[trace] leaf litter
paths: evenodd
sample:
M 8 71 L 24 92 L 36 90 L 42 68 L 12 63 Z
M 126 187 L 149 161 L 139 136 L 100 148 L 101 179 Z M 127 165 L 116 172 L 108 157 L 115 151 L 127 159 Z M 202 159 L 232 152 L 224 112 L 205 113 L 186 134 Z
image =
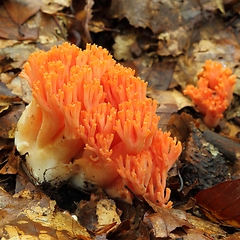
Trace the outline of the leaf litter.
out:
M 206 59 L 218 60 L 234 70 L 235 75 L 239 76 L 239 27 L 238 4 L 233 1 L 208 1 L 158 2 L 132 0 L 128 1 L 86 1 L 85 5 L 77 1 L 48 1 L 41 4 L 24 0 L 20 1 L 2 1 L 0 5 L 1 19 L 0 35 L 1 39 L 0 58 L 1 89 L 0 145 L 1 187 L 0 191 L 1 205 L 1 226 L 0 235 L 2 239 L 14 239 L 17 235 L 21 240 L 28 236 L 32 239 L 175 239 L 233 239 L 238 236 L 239 214 L 235 215 L 238 205 L 232 205 L 233 209 L 227 212 L 227 218 L 222 218 L 221 211 L 231 203 L 226 202 L 226 196 L 232 196 L 231 201 L 238 203 L 238 192 L 233 195 L 233 191 L 229 188 L 218 201 L 218 213 L 205 203 L 206 199 L 213 202 L 208 196 L 222 189 L 221 184 L 229 184 L 233 181 L 239 182 L 239 141 L 236 135 L 239 131 L 239 98 L 240 94 L 239 77 L 234 92 L 234 105 L 227 110 L 225 117 L 214 130 L 216 134 L 210 139 L 206 137 L 207 131 L 214 132 L 202 123 L 201 117 L 192 104 L 182 93 L 186 85 L 196 83 L 197 74 L 201 69 Z M 77 201 L 72 201 L 70 210 L 64 203 L 66 187 L 43 192 L 44 187 L 33 186 L 22 170 L 21 160 L 14 148 L 13 140 L 17 121 L 25 107 L 25 103 L 30 103 L 31 92 L 26 84 L 17 76 L 31 53 L 39 49 L 48 50 L 51 46 L 60 44 L 67 40 L 84 48 L 87 42 L 93 42 L 109 49 L 118 61 L 136 70 L 137 75 L 149 82 L 148 95 L 160 103 L 158 113 L 162 118 L 160 124 L 163 129 L 171 129 L 172 135 L 177 137 L 184 144 L 184 151 L 174 169 L 177 171 L 169 177 L 168 184 L 172 190 L 173 210 L 160 209 L 137 198 L 132 206 L 116 199 L 109 199 L 102 193 L 89 195 L 68 186 L 72 193 L 71 198 Z M 237 149 L 233 155 L 227 155 L 221 147 L 227 143 L 218 144 L 223 141 L 221 135 L 234 141 Z M 201 209 L 213 220 L 213 216 L 218 225 L 204 219 Z M 196 196 L 197 204 L 187 207 Z M 11 94 L 5 89 L 5 85 L 11 90 Z M 221 228 L 222 224 L 229 228 Z

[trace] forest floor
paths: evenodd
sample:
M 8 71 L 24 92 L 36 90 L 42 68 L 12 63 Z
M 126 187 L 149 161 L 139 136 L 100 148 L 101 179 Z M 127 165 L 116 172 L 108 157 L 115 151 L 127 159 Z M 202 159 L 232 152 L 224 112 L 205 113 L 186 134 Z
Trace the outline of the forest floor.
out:
M 121 0 L 77 1 L 65 0 L 60 1 L 1 0 L 0 6 L 0 164 L 0 239 L 158 239 L 228 239 L 240 239 L 240 76 L 240 5 L 238 0 L 191 0 L 179 1 Z M 183 151 L 179 159 L 170 171 L 167 184 L 171 191 L 172 209 L 164 209 L 136 198 L 132 205 L 116 199 L 110 199 L 102 192 L 91 194 L 75 188 L 66 183 L 54 189 L 47 182 L 39 186 L 34 185 L 23 169 L 24 156 L 19 155 L 14 145 L 14 139 L 17 123 L 26 106 L 32 99 L 31 90 L 24 80 L 18 76 L 30 54 L 39 50 L 47 51 L 52 47 L 67 41 L 84 49 L 87 43 L 94 43 L 107 49 L 119 63 L 135 70 L 136 75 L 148 83 L 147 96 L 156 100 L 159 104 L 156 114 L 160 116 L 159 126 L 164 131 L 168 131 L 182 143 Z M 203 121 L 203 117 L 189 97 L 182 93 L 188 84 L 196 85 L 198 73 L 202 71 L 206 60 L 217 61 L 231 69 L 236 78 L 232 101 L 217 126 L 209 128 Z

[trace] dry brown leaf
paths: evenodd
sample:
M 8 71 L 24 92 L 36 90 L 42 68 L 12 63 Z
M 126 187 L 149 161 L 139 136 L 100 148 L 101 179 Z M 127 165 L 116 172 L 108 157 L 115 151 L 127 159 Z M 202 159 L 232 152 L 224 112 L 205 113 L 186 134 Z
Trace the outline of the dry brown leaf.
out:
M 19 26 L 21 25 L 28 19 L 35 14 L 40 10 L 42 4 L 41 1 L 22 0 L 3 0 L 4 6 L 12 20 Z
M 160 120 L 158 126 L 164 130 L 162 131 L 165 131 L 169 120 L 170 120 L 171 116 L 171 114 L 178 111 L 178 108 L 177 103 L 174 97 L 173 96 L 171 91 L 166 91 L 156 90 L 149 88 L 151 89 L 148 89 L 147 95 L 155 100 L 159 103 L 159 106 L 156 113 L 160 116 Z
M 191 122 L 194 122 L 194 120 L 192 116 L 184 112 L 179 115 L 177 114 L 172 114 L 167 126 L 167 130 L 171 132 L 171 136 L 174 137 L 176 137 L 182 143 L 186 141 L 186 140 L 189 136 L 190 131 L 190 127 L 189 126 Z
M 125 220 L 111 233 L 110 232 L 107 236 L 107 239 L 112 239 L 112 240 L 116 239 L 123 240 L 146 240 L 150 240 L 150 235 L 149 231 L 144 223 L 141 221 L 137 224 L 136 225 L 136 226 L 129 221 L 130 220 Z
M 11 152 L 8 155 L 7 160 L 6 158 L 6 163 L 0 170 L 0 174 L 17 174 L 19 169 L 21 158 L 20 160 L 20 156 L 16 156 L 15 153 L 15 149 L 13 148 Z
M 187 214 L 187 218 L 190 224 L 191 223 L 194 227 L 195 225 L 195 228 L 205 232 L 210 235 L 215 237 L 216 239 L 220 239 L 226 236 L 226 232 L 222 229 L 221 228 L 219 225 L 214 223 L 192 215 L 188 213 Z
M 0 105 L 1 107 L 4 106 L 8 106 L 12 104 L 13 103 L 13 99 L 11 99 L 15 97 L 12 93 L 1 80 L 0 85 L 0 97 L 1 99 L 0 103 L 1 101 Z M 2 76 L 1 74 L 0 76 Z
M 218 184 L 213 187 L 207 189 L 197 193 L 196 198 L 196 202 L 202 209 L 207 217 L 213 221 L 218 222 L 224 225 L 229 225 L 240 229 L 240 207 L 239 209 L 240 203 L 240 179 L 235 179 L 237 180 L 226 181 Z
M 94 232 L 96 230 L 97 222 L 96 210 L 97 202 L 96 200 L 91 200 L 89 201 L 80 201 L 79 205 L 78 203 L 77 209 L 75 213 L 78 218 L 78 220 L 82 226 L 83 226 L 90 231 Z M 87 216 L 89 217 L 86 217 Z
M 91 26 L 90 28 L 91 23 L 90 22 L 92 18 L 92 8 L 94 4 L 94 0 L 88 0 L 86 1 L 73 1 L 72 5 L 74 9 L 75 13 L 75 18 L 70 21 L 68 29 L 68 40 L 73 43 L 79 46 L 86 47 L 84 46 L 88 43 L 92 43 L 92 38 L 90 32 L 89 33 Z
M 225 240 L 240 240 L 240 232 L 237 232 L 227 237 L 226 238 Z
M 86 230 L 76 221 L 72 217 L 69 213 L 56 211 L 55 206 L 56 205 L 55 201 L 51 201 L 48 197 L 41 195 L 41 199 L 35 196 L 28 190 L 24 190 L 16 195 L 12 196 L 7 193 L 0 187 L 0 230 L 0 235 L 1 239 L 16 239 L 16 237 L 24 236 L 33 239 L 41 239 L 44 235 L 44 239 L 70 239 L 78 237 L 80 239 L 90 239 L 90 237 Z
M 121 222 L 119 214 L 117 214 L 115 202 L 113 200 L 107 199 L 100 199 L 97 203 L 96 209 L 96 213 L 98 221 L 98 224 L 97 229 L 101 228 L 114 223 L 116 224 L 120 224 Z M 108 231 L 112 230 L 114 228 L 110 228 Z M 106 231 L 105 233 L 107 233 Z
M 124 64 L 125 66 L 130 67 L 136 71 L 136 75 L 138 76 L 148 83 L 148 88 L 151 93 L 151 89 L 156 90 L 165 90 L 169 89 L 173 84 L 174 86 L 172 75 L 173 77 L 173 73 L 176 63 L 175 61 L 166 61 L 162 62 L 156 61 L 150 57 L 147 56 L 147 55 L 143 55 L 138 58 L 133 59 L 133 62 L 132 60 L 128 66 L 125 62 Z M 141 51 L 140 46 L 139 46 L 136 41 L 131 47 L 132 52 L 133 52 L 136 56 L 139 51 Z
M 180 92 L 176 90 L 170 91 L 171 90 L 167 91 L 156 90 L 152 88 L 148 89 L 147 95 L 155 100 L 159 103 L 159 107 L 157 109 L 157 113 L 160 117 L 159 126 L 160 127 L 165 131 L 167 130 L 167 126 L 172 114 L 180 110 L 184 107 L 188 106 L 192 106 L 192 102 L 187 98 Z
M 18 43 L 20 42 L 17 40 L 12 40 L 0 39 L 0 49 L 12 46 Z
M 99 20 L 91 20 L 89 23 L 89 31 L 96 33 L 106 31 L 105 23 L 103 21 Z
M 215 0 L 217 7 L 221 12 L 221 13 L 225 14 L 224 1 L 222 0 Z
M 187 217 L 185 212 L 180 210 L 172 209 L 166 209 L 157 207 L 154 207 L 156 212 L 148 215 L 145 215 L 143 220 L 147 225 L 149 229 L 152 229 L 155 238 L 167 238 L 175 229 L 183 227 L 191 228 L 193 226 L 187 221 Z
M 10 46 L 3 49 L 0 49 L 0 56 L 6 59 L 8 59 L 8 64 L 5 65 L 5 71 L 3 72 L 8 71 L 17 68 L 21 68 L 24 62 L 26 62 L 32 52 L 39 50 L 34 44 L 30 43 L 27 44 L 21 43 Z
M 41 11 L 48 14 L 54 14 L 59 11 L 60 11 L 65 7 L 69 7 L 71 3 L 71 0 L 41 0 L 42 4 Z
M 78 218 L 80 223 L 89 230 L 96 233 L 97 234 L 106 234 L 110 231 L 114 230 L 121 222 L 120 217 L 117 211 L 116 205 L 114 201 L 106 198 L 103 195 L 101 199 L 96 198 L 92 194 L 91 199 L 89 202 L 81 201 L 76 211 L 76 215 Z M 90 216 L 87 219 L 86 216 Z
M 25 108 L 25 106 L 21 104 L 17 105 L 14 105 L 10 106 L 8 110 L 0 119 L 0 137 L 5 138 L 11 138 L 13 139 L 15 135 L 15 131 L 17 126 L 17 123 L 22 113 Z
M 39 28 L 35 27 L 37 20 L 37 18 L 31 19 L 30 18 L 29 23 L 32 21 L 32 26 L 30 23 L 28 27 L 28 21 L 21 25 L 18 24 L 14 22 L 7 11 L 3 5 L 0 5 L 0 37 L 7 39 L 18 40 L 23 40 L 27 39 L 36 40 L 38 37 L 38 29 Z M 35 24 L 33 24 L 34 21 Z M 10 1 L 5 1 L 8 2 Z
M 115 42 L 113 46 L 114 52 L 113 54 L 115 59 L 119 60 L 123 60 L 128 61 L 132 59 L 132 55 L 130 47 L 136 40 L 136 35 L 132 33 L 124 35 L 117 35 L 115 38 Z
M 182 26 L 177 29 L 172 31 L 164 32 L 160 34 L 159 33 L 158 40 L 159 38 L 158 44 L 158 48 L 157 53 L 161 56 L 168 56 L 170 55 L 175 57 L 181 54 L 182 54 L 186 47 L 189 40 L 189 34 L 188 29 Z
M 155 34 L 172 29 L 176 29 L 181 23 L 181 18 L 178 10 L 181 3 L 176 1 L 172 2 L 167 1 L 163 2 L 157 1 L 148 1 L 134 0 L 128 1 L 118 0 L 116 1 L 112 1 L 110 13 L 113 17 L 117 17 L 121 19 L 125 17 L 129 20 L 130 24 L 136 27 L 142 27 L 144 28 L 149 27 Z

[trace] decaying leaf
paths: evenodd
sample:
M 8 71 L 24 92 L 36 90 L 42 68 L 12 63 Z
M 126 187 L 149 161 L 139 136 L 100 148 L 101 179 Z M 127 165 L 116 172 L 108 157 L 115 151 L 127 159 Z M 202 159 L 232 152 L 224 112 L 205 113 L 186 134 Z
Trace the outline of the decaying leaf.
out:
M 106 28 L 104 22 L 100 20 L 91 20 L 89 24 L 89 29 L 90 31 L 95 33 L 102 32 L 108 29 Z
M 130 67 L 136 71 L 136 75 L 145 80 L 148 84 L 150 94 L 152 90 L 163 90 L 161 91 L 168 90 L 173 85 L 174 85 L 173 77 L 173 73 L 176 63 L 177 62 L 169 61 L 160 62 L 146 55 L 144 55 L 137 58 L 135 58 L 131 61 L 129 65 L 123 64 L 129 67 Z M 137 41 L 131 46 L 131 53 L 133 53 L 136 55 L 141 55 L 141 51 L 142 51 Z
M 6 158 L 5 163 L 3 167 L 1 167 L 0 172 L 0 174 L 17 174 L 19 169 L 21 159 L 20 158 L 20 157 L 15 155 L 15 150 L 14 147 L 8 155 L 7 160 Z M 1 164 L 2 166 L 2 163 Z
M 172 209 L 168 209 L 158 208 L 156 213 L 149 214 L 144 217 L 144 221 L 152 232 L 153 231 L 154 238 L 167 238 L 176 228 L 180 228 L 184 226 L 188 228 L 191 228 L 191 224 L 187 222 L 187 218 L 184 212 Z
M 41 3 L 42 1 L 41 11 L 48 14 L 53 14 L 57 12 L 62 10 L 65 7 L 69 7 L 71 3 L 71 0 L 42 0 Z
M 168 123 L 171 117 L 171 114 L 178 111 L 178 108 L 176 100 L 172 94 L 172 92 L 170 91 L 161 91 L 153 90 L 152 92 L 148 91 L 148 95 L 154 99 L 159 103 L 159 107 L 157 109 L 157 115 L 160 116 L 160 120 L 158 126 L 164 130 L 165 132 Z
M 200 231 L 204 231 L 206 234 L 207 235 L 211 236 L 215 239 L 220 239 L 226 237 L 226 232 L 222 229 L 221 228 L 218 224 L 212 222 L 195 216 L 191 214 L 187 213 L 187 218 L 189 223 L 193 225 L 194 227 Z
M 17 126 L 17 123 L 22 113 L 25 108 L 25 106 L 21 104 L 17 105 L 13 105 L 11 107 L 10 105 L 8 109 L 0 119 L 0 137 L 5 138 L 11 138 L 13 139 L 15 135 L 15 131 Z
M 226 232 L 220 229 L 219 224 L 215 225 L 176 209 L 168 210 L 159 209 L 152 206 L 155 212 L 149 210 L 149 205 L 127 204 L 101 196 L 79 204 L 77 215 L 84 228 L 66 212 L 59 211 L 54 202 L 43 195 L 41 190 L 36 194 L 32 194 L 33 187 L 27 178 L 23 181 L 18 181 L 21 174 L 19 165 L 20 159 L 13 148 L 14 131 L 18 117 L 24 107 L 3 87 L 3 81 L 13 93 L 27 103 L 31 101 L 31 92 L 26 84 L 17 76 L 30 53 L 40 49 L 47 50 L 52 46 L 67 40 L 84 48 L 86 42 L 92 42 L 106 47 L 115 54 L 117 60 L 129 61 L 128 65 L 136 70 L 136 74 L 149 83 L 149 96 L 155 98 L 159 103 L 158 113 L 161 117 L 160 126 L 165 130 L 171 130 L 173 136 L 182 142 L 185 150 L 178 164 L 185 186 L 183 193 L 184 197 L 193 189 L 194 195 L 196 190 L 207 188 L 228 178 L 228 166 L 226 160 L 233 157 L 227 157 L 219 146 L 213 144 L 197 130 L 198 124 L 189 114 L 184 113 L 192 104 L 181 92 L 188 83 L 195 83 L 197 73 L 202 67 L 203 62 L 209 58 L 219 60 L 234 70 L 236 75 L 240 76 L 239 17 L 240 10 L 238 1 L 222 0 L 148 1 L 134 0 L 95 1 L 45 0 L 41 1 L 19 0 L 3 0 L 0 6 L 0 75 L 2 85 L 0 85 L 0 170 L 1 182 L 11 175 L 11 179 L 0 186 L 12 185 L 17 193 L 12 196 L 0 188 L 0 238 L 5 239 L 102 239 L 121 239 L 126 240 L 147 239 L 181 239 L 185 240 L 220 239 L 240 239 L 238 232 L 227 237 Z M 197 197 L 198 203 L 212 220 L 239 228 L 239 180 L 223 183 L 199 193 Z M 240 82 L 236 82 L 235 93 L 236 106 L 231 106 L 232 115 L 225 118 L 234 124 L 234 118 L 239 118 L 239 108 Z M 239 153 L 227 148 L 233 154 L 239 171 L 240 162 Z M 64 192 L 70 202 L 71 196 Z M 73 200 L 70 207 L 77 205 Z M 70 35 L 76 36 L 73 42 Z M 227 13 L 226 18 L 220 12 Z M 236 128 L 234 135 L 240 131 Z M 179 117 L 179 109 L 182 113 Z M 91 238 L 87 231 L 91 233 Z
M 89 230 L 93 232 L 97 229 L 97 219 L 96 212 L 97 200 L 93 199 L 89 200 L 91 201 L 80 201 L 79 205 L 78 203 L 77 209 L 75 213 L 78 218 L 80 224 Z
M 191 115 L 184 112 L 179 115 L 177 114 L 172 114 L 167 126 L 168 131 L 170 131 L 172 136 L 177 138 L 179 141 L 184 142 L 186 141 L 189 136 L 190 131 L 190 127 L 189 126 L 191 122 L 194 122 L 194 120 L 192 116 Z
M 223 0 L 215 0 L 216 2 L 217 7 L 224 15 L 225 13 L 224 3 Z
M 212 187 L 197 193 L 196 198 L 196 203 L 201 207 L 204 212 L 206 216 L 215 222 L 219 222 L 224 225 L 228 225 L 239 228 L 240 226 L 240 207 L 239 209 L 240 203 L 240 179 L 235 180 L 231 180 L 220 183 Z
M 126 60 L 124 61 L 130 60 L 132 59 L 132 55 L 130 50 L 130 46 L 134 43 L 136 39 L 136 35 L 132 34 L 127 34 L 129 35 L 117 35 L 115 38 L 115 44 L 113 45 L 114 53 L 114 58 L 118 60 Z
M 150 235 L 146 225 L 141 221 L 136 225 L 132 224 L 129 220 L 125 220 L 127 221 L 124 221 L 112 232 L 107 235 L 107 239 L 112 240 L 118 239 L 121 240 L 126 240 L 124 239 L 132 240 L 141 239 L 146 240 L 150 240 Z
M 0 49 L 0 56 L 1 58 L 6 60 L 5 64 L 2 62 L 5 66 L 4 67 L 3 72 L 18 68 L 21 68 L 24 63 L 25 62 L 26 62 L 30 54 L 35 51 L 40 50 L 33 44 L 28 43 L 30 44 L 19 43 L 12 46 L 7 47 L 2 49 Z
M 141 27 L 145 28 L 148 27 L 152 30 L 155 35 L 161 32 L 168 31 L 169 29 L 174 30 L 178 28 L 183 22 L 186 24 L 194 24 L 194 23 L 201 12 L 199 4 L 192 1 L 186 1 L 182 2 L 176 1 L 167 1 L 163 2 L 157 1 L 149 1 L 133 0 L 129 1 L 117 0 L 112 2 L 110 10 L 110 14 L 114 17 L 118 17 L 120 19 L 125 17 L 129 20 L 130 24 L 136 27 Z M 191 7 L 191 16 L 188 12 Z
M 147 93 L 149 97 L 150 97 L 156 100 L 159 104 L 159 106 L 157 110 L 157 114 L 160 116 L 159 127 L 166 131 L 169 124 L 169 120 L 170 120 L 172 114 L 175 113 L 180 110 L 184 107 L 191 105 L 192 105 L 188 98 L 184 97 L 182 93 L 177 91 L 178 90 L 169 91 L 171 90 L 165 91 L 157 90 L 153 88 L 149 88 Z
M 187 45 L 189 37 L 188 29 L 185 28 L 181 26 L 177 29 L 173 31 L 164 32 L 159 35 L 158 38 L 159 39 L 158 44 L 158 49 L 157 53 L 161 56 L 168 56 L 170 55 L 175 57 L 183 53 Z
M 33 239 L 54 239 L 72 239 L 77 237 L 80 239 L 90 239 L 90 237 L 86 230 L 75 220 L 72 217 L 68 212 L 60 212 L 55 209 L 56 202 L 43 195 L 33 195 L 29 190 L 23 190 L 22 192 L 12 196 L 0 188 L 0 235 L 1 239 L 16 239 L 16 237 L 24 236 Z
M 114 201 L 106 198 L 104 197 L 101 199 L 95 197 L 95 195 L 91 195 L 91 200 L 87 202 L 85 201 L 81 201 L 76 211 L 76 215 L 77 215 L 80 223 L 89 230 L 99 235 L 100 233 L 102 234 L 106 234 L 110 231 L 113 231 L 121 222 L 120 217 L 117 211 L 116 205 Z
M 38 29 L 36 26 L 37 18 L 28 20 L 29 22 L 30 23 L 31 21 L 35 22 L 35 25 L 34 24 L 30 24 L 26 23 L 25 21 L 36 12 L 38 11 L 39 7 L 40 1 L 34 2 L 34 4 L 31 0 L 31 4 L 30 1 L 26 0 L 27 4 L 25 6 L 24 0 L 20 1 L 15 1 L 11 0 L 13 1 L 4 1 L 4 5 L 0 5 L 0 37 L 7 39 L 9 39 L 16 40 L 14 39 L 21 40 L 29 39 L 36 40 L 38 37 Z M 30 8 L 27 7 L 29 4 L 31 5 Z
M 20 101 L 20 99 L 17 99 L 11 91 L 7 88 L 5 84 L 1 81 L 0 84 L 0 100 L 1 98 L 0 105 L 2 107 L 12 105 L 12 104 L 15 100 L 15 102 Z
M 3 0 L 4 6 L 12 20 L 20 27 L 25 21 L 35 14 L 40 10 L 42 4 L 41 1 L 22 0 Z
M 97 227 L 98 229 L 105 226 L 113 223 L 118 224 L 121 222 L 119 214 L 117 214 L 115 202 L 113 200 L 107 199 L 100 199 L 97 204 L 96 209 L 96 213 L 98 220 L 98 225 Z
M 227 239 L 224 240 L 240 240 L 240 232 L 235 232 L 237 233 L 234 233 L 231 235 L 225 238 Z

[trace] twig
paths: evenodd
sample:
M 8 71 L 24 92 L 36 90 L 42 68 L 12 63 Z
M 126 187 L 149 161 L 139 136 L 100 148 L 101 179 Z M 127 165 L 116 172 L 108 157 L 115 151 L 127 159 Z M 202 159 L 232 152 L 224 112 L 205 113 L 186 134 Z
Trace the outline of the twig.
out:
M 216 133 L 209 130 L 205 130 L 202 135 L 205 139 L 216 147 L 221 153 L 225 155 L 232 164 L 235 163 L 236 160 L 240 158 L 240 144 L 226 137 L 220 135 Z

